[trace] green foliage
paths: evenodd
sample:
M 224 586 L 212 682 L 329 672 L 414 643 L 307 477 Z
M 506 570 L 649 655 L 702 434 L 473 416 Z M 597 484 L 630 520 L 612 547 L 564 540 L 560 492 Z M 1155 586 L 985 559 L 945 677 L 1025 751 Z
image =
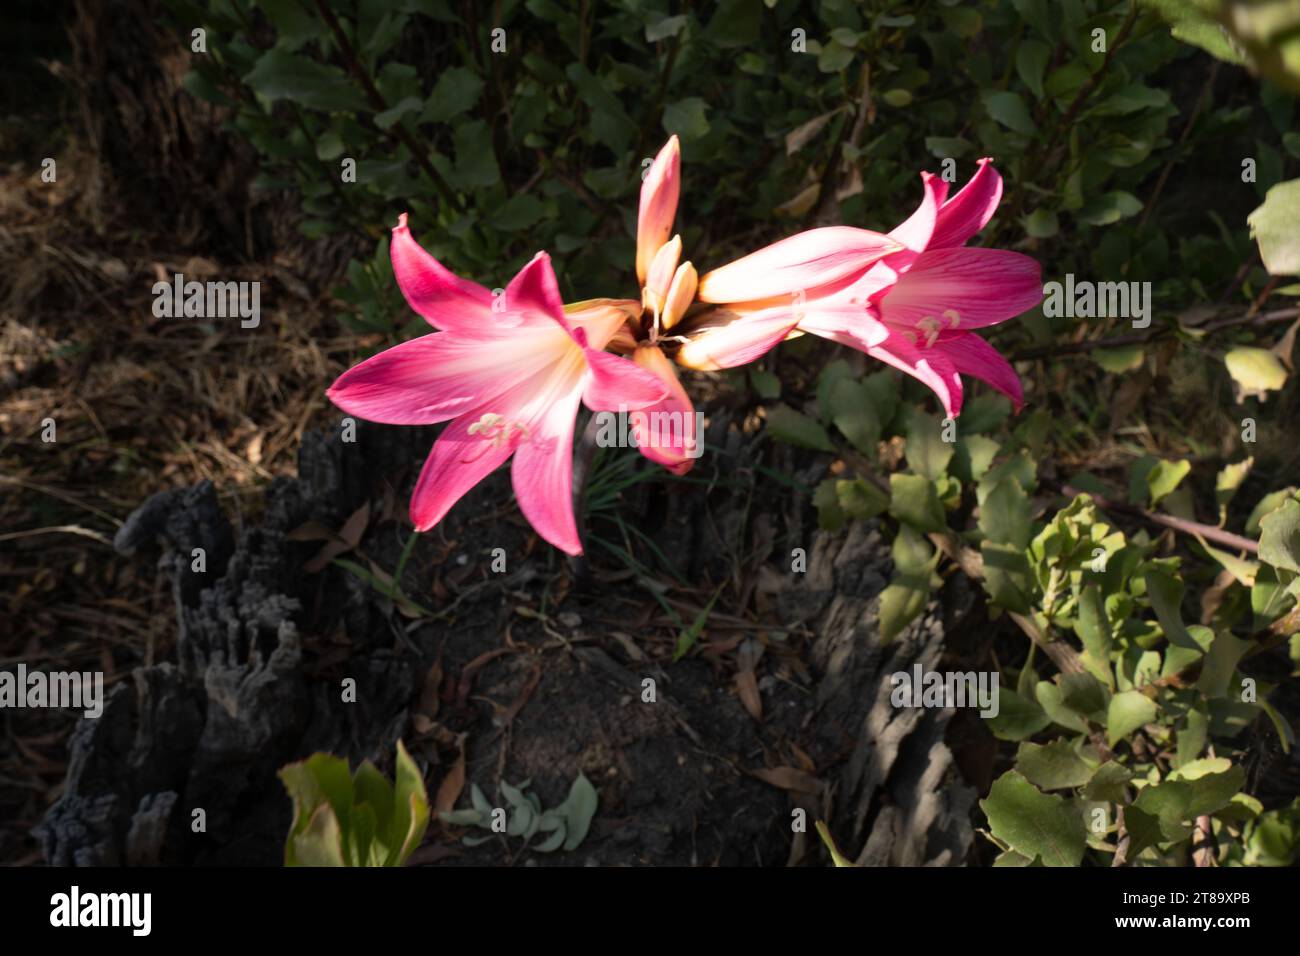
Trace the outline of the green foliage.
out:
M 1201 555 L 1234 575 L 1227 591 L 1240 599 L 1222 601 L 1211 626 L 1187 623 L 1183 613 L 1190 591 L 1183 558 L 1166 557 L 1147 531 L 1124 532 L 1084 493 L 1039 518 L 1033 499 L 1042 494 L 1033 447 L 1040 426 L 1031 415 L 999 442 L 970 428 L 1004 426 L 1001 400 L 978 399 L 958 423 L 941 421 L 880 392 L 838 361 L 824 368 L 804 419 L 815 424 L 859 475 L 826 478 L 812 495 L 822 527 L 835 529 L 854 519 L 886 520 L 894 529 L 894 575 L 877 603 L 881 637 L 891 641 L 924 611 L 938 585 L 939 539 L 978 549 L 982 562 L 981 582 L 992 608 L 1018 615 L 1018 627 L 1038 643 L 1069 647 L 1078 668 L 1042 679 L 1028 659 L 1000 696 L 1000 709 L 988 727 L 1001 740 L 1020 742 L 1014 765 L 981 805 L 989 820 L 989 836 L 1002 851 L 997 865 L 1078 865 L 1091 855 L 1104 862 L 1123 836 L 1128 861 L 1150 864 L 1177 862 L 1188 853 L 1196 819 L 1209 815 L 1224 863 L 1260 864 L 1295 853 L 1294 817 L 1264 809 L 1241 791 L 1240 741 L 1244 728 L 1261 720 L 1273 725 L 1285 749 L 1293 736 L 1265 700 L 1271 688 L 1246 679 L 1237 666 L 1255 645 L 1237 634 L 1258 636 L 1294 607 L 1300 579 L 1300 505 L 1290 489 L 1264 496 L 1245 525 L 1259 538 L 1258 561 L 1239 557 L 1199 539 Z M 1177 507 L 1194 474 L 1191 462 L 1145 456 L 1130 469 L 1129 500 L 1141 508 Z M 1214 481 L 1214 510 L 1231 505 L 1254 464 L 1248 459 L 1220 469 Z M 885 454 L 900 446 L 906 466 L 882 479 Z
M 888 369 L 861 374 L 842 355 L 783 345 L 783 354 L 812 363 L 804 391 L 783 372 L 751 369 L 747 378 L 771 438 L 838 462 L 811 496 L 823 529 L 872 520 L 892 535 L 893 574 L 877 606 L 881 635 L 892 640 L 925 612 L 955 558 L 980 581 L 998 634 L 1020 637 L 1024 655 L 1008 660 L 993 735 L 1019 749 L 983 805 L 1002 865 L 1106 863 L 1118 849 L 1122 814 L 1129 861 L 1154 864 L 1185 860 L 1196 816 L 1210 815 L 1223 864 L 1279 865 L 1295 857 L 1299 810 L 1265 807 L 1239 789 L 1245 727 L 1272 727 L 1285 748 L 1291 731 L 1240 669 L 1295 608 L 1300 589 L 1299 507 L 1282 441 L 1243 449 L 1243 419 L 1284 437 L 1294 421 L 1293 329 L 1274 344 L 1268 326 L 1238 320 L 1270 296 L 1300 293 L 1269 278 L 1296 273 L 1295 209 L 1300 140 L 1293 128 L 1296 33 L 1237 0 L 975 0 L 842 0 L 686 5 L 625 0 L 580 5 L 514 0 L 493 7 L 440 0 L 348 0 L 328 4 L 334 23 L 308 0 L 165 0 L 180 25 L 207 27 L 210 47 L 184 83 L 189 93 L 221 105 L 262 161 L 257 187 L 300 196 L 304 237 L 362 236 L 367 244 L 336 291 L 348 330 L 392 341 L 425 331 L 395 291 L 386 234 L 404 210 L 421 242 L 452 270 L 493 287 L 541 248 L 553 255 L 566 300 L 637 294 L 632 265 L 640 173 L 670 132 L 680 135 L 686 162 L 677 229 L 700 272 L 834 214 L 844 223 L 889 230 L 920 200 L 918 169 L 927 167 L 960 186 L 981 156 L 994 156 L 1007 188 L 999 212 L 975 243 L 1023 250 L 1042 262 L 1045 281 L 1066 277 L 1152 283 L 1151 326 L 1138 336 L 1125 317 L 1030 313 L 982 334 L 1014 359 L 1031 390 L 1026 413 L 971 383 L 959 421 L 940 421 L 928 391 Z M 634 547 L 654 544 L 617 514 L 618 496 L 646 478 L 634 455 L 597 456 L 585 511 L 615 525 L 619 539 L 591 538 L 645 577 Z M 1220 82 L 1198 47 L 1267 78 L 1261 87 Z M 502 788 L 520 833 L 541 831 L 541 804 Z M 546 820 L 563 844 L 586 828 L 557 807 Z M 1067 648 L 1074 666 L 1048 673 L 1043 647 Z M 708 618 L 679 622 L 684 653 Z M 1225 533 L 1259 541 L 1258 554 L 1224 542 Z M 1173 519 L 1201 530 L 1158 538 Z
M 1258 241 L 1265 266 L 1274 275 L 1300 275 L 1300 239 L 1294 226 L 1300 216 L 1300 180 L 1292 180 L 1273 186 L 1267 193 L 1264 203 L 1251 214 L 1248 221 L 1254 238 Z
M 1294 4 L 1248 0 L 1142 0 L 1143 4 L 1157 11 L 1170 25 L 1174 37 L 1200 47 L 1217 58 L 1230 63 L 1245 65 L 1286 87 L 1296 94 L 1300 94 L 1300 12 Z
M 530 847 L 534 851 L 547 853 L 562 849 L 568 852 L 576 849 L 585 839 L 598 806 L 598 792 L 581 772 L 571 786 L 568 796 L 559 806 L 544 810 L 540 798 L 529 790 L 531 782 L 527 780 L 514 787 L 503 780 L 500 785 L 500 793 L 510 807 L 508 816 L 504 808 L 494 808 L 476 784 L 471 784 L 471 807 L 439 814 L 442 822 L 455 826 L 472 826 L 489 831 L 488 835 L 463 837 L 466 846 L 475 846 L 492 839 L 493 832 L 522 839 L 527 847 L 537 835 L 546 834 L 544 838 Z
M 346 760 L 322 752 L 282 768 L 278 773 L 293 802 L 294 819 L 285 847 L 285 866 L 333 866 L 342 867 L 403 866 L 424 838 L 429 818 L 429 807 L 422 775 L 399 740 L 396 757 L 396 782 L 390 782 L 368 760 L 350 774 Z

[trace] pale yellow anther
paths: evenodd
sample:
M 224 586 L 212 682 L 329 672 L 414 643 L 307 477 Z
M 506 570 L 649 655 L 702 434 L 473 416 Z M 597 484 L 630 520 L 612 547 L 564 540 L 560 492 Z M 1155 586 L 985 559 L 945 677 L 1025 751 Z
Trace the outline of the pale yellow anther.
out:
M 528 441 L 530 434 L 529 426 L 522 423 L 507 421 L 503 416 L 496 413 L 485 413 L 479 420 L 469 426 L 467 430 L 469 435 L 476 435 L 490 442 L 495 447 L 502 447 L 512 439 L 512 433 L 517 433 L 521 441 Z
M 485 413 L 478 421 L 470 425 L 468 429 L 468 434 L 472 435 L 481 434 L 485 437 L 492 437 L 495 429 L 499 427 L 504 420 L 501 415 L 494 413 Z
M 917 323 L 918 329 L 925 333 L 926 339 L 926 347 L 928 348 L 933 346 L 940 332 L 941 327 L 939 322 L 933 316 L 926 316 Z

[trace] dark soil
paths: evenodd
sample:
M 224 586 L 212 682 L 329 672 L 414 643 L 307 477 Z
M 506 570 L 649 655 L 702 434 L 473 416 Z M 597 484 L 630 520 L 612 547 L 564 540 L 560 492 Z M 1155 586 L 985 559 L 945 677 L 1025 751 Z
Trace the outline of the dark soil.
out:
M 353 446 L 331 433 L 308 436 L 297 480 L 276 480 L 260 512 L 231 529 L 209 484 L 159 494 L 142 506 L 117 535 L 118 548 L 152 562 L 157 539 L 180 613 L 175 638 L 156 649 L 168 662 L 145 667 L 116 688 L 103 717 L 77 730 L 67 788 L 38 831 L 50 863 L 277 864 L 289 823 L 289 802 L 274 772 L 318 749 L 388 766 L 399 736 L 425 769 L 429 790 L 445 809 L 466 804 L 470 782 L 496 800 L 499 781 L 529 781 L 546 806 L 558 804 L 580 772 L 598 787 L 601 805 L 588 839 L 570 854 L 543 855 L 503 836 L 471 849 L 460 843 L 461 830 L 436 824 L 416 861 L 467 863 L 774 865 L 821 854 L 794 820 L 853 816 L 862 800 L 879 812 L 907 761 L 889 751 L 891 729 L 868 741 L 852 723 L 878 694 L 881 659 L 923 652 L 937 661 L 943 631 L 928 617 L 888 653 L 873 645 L 873 600 L 886 581 L 885 550 L 875 533 L 817 534 L 807 575 L 777 571 L 790 495 L 780 484 L 753 482 L 749 452 L 703 458 L 696 470 L 726 486 L 719 492 L 694 487 L 674 501 L 685 524 L 705 528 L 704 510 L 739 532 L 736 541 L 716 540 L 715 562 L 760 527 L 767 546 L 739 567 L 744 582 L 764 578 L 766 613 L 715 612 L 688 658 L 672 661 L 678 629 L 643 589 L 655 585 L 692 620 L 692 588 L 665 586 L 605 563 L 573 569 L 533 536 L 511 506 L 502 472 L 469 494 L 436 533 L 420 536 L 405 567 L 401 588 L 433 613 L 408 610 L 343 566 L 304 570 L 321 543 L 302 540 L 370 507 L 364 534 L 354 521 L 345 560 L 392 569 L 410 532 L 401 514 L 427 430 L 362 427 Z M 826 622 L 852 658 L 872 664 L 861 684 L 820 672 L 813 620 Z M 919 765 L 952 775 L 940 739 L 946 718 L 913 726 L 898 717 L 894 743 L 916 740 Z M 928 830 L 958 829 L 956 863 L 970 846 L 969 797 L 938 817 L 911 821 L 901 829 L 929 850 Z M 730 520 L 737 501 L 752 501 L 765 521 Z M 848 538 L 871 560 L 852 570 L 840 549 Z M 759 720 L 741 703 L 741 680 L 751 680 Z M 877 750 L 865 763 L 844 758 L 863 744 Z M 208 569 L 192 571 L 193 548 L 206 549 Z M 820 610 L 844 600 L 861 600 L 848 614 Z M 752 496 L 736 496 L 732 486 L 748 472 Z M 836 588 L 835 576 L 847 570 L 859 584 Z M 506 570 L 491 570 L 496 547 L 506 553 Z M 725 413 L 710 432 L 725 444 Z M 202 809 L 206 829 L 194 833 L 195 810 Z M 342 691 L 348 678 L 356 681 L 354 701 Z

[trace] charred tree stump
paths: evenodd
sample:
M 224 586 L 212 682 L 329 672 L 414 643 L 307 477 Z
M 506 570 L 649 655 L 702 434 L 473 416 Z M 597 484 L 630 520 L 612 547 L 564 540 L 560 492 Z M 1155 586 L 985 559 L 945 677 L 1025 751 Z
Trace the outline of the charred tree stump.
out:
M 52 865 L 183 863 L 277 863 L 290 816 L 274 774 L 280 766 L 322 749 L 352 758 L 386 759 L 405 723 L 405 709 L 417 687 L 418 666 L 385 646 L 360 647 L 347 672 L 357 683 L 357 705 L 338 707 L 338 683 L 310 679 L 303 669 L 300 624 L 305 589 L 319 589 L 318 582 L 303 575 L 300 568 L 316 546 L 291 541 L 286 534 L 311 518 L 335 523 L 367 496 L 376 482 L 419 457 L 415 446 L 429 437 L 419 429 L 359 429 L 359 453 L 344 454 L 340 442 L 324 435 L 308 435 L 300 454 L 300 479 L 275 481 L 267 491 L 264 515 L 237 540 L 210 483 L 155 494 L 133 513 L 117 535 L 114 546 L 128 555 L 160 538 L 167 546 L 160 563 L 170 573 L 178 619 L 177 661 L 136 669 L 133 686 L 118 685 L 98 719 L 83 719 L 73 736 L 66 788 L 37 831 Z M 354 588 L 336 597 L 338 615 L 360 621 L 381 616 L 374 591 Z M 200 550 L 206 567 L 196 571 Z
M 815 726 L 824 751 L 834 753 L 844 740 L 852 741 L 849 754 L 832 781 L 830 827 L 844 853 L 860 865 L 963 865 L 974 841 L 970 818 L 976 792 L 962 784 L 944 736 L 953 710 L 896 708 L 891 702 L 891 673 L 908 672 L 919 662 L 926 671 L 939 669 L 947 624 L 971 606 L 974 596 L 966 579 L 955 575 L 919 619 L 888 645 L 881 641 L 878 616 L 879 596 L 888 582 L 891 566 L 888 551 L 874 523 L 857 522 L 841 533 L 817 532 L 807 575 L 801 586 L 782 596 L 786 621 L 804 623 L 816 634 L 810 658 L 817 677 Z

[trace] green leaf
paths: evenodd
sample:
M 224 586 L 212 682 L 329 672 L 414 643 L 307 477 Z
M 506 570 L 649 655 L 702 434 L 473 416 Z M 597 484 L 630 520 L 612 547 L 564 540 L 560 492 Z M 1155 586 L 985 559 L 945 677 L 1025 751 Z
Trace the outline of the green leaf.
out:
M 319 805 L 307 820 L 301 832 L 290 836 L 286 849 L 286 866 L 319 867 L 344 867 L 348 865 L 343 849 L 344 839 L 336 816 L 327 804 Z
M 424 101 L 418 97 L 411 96 L 404 98 L 394 106 L 375 115 L 374 119 L 376 126 L 383 130 L 387 130 L 398 123 L 404 116 L 419 109 L 424 105 Z
M 1101 723 L 1105 718 L 1105 714 L 1110 695 L 1096 677 L 1089 673 L 1066 673 L 1058 676 L 1062 704 L 1082 716 L 1097 723 Z
M 259 0 L 258 5 L 270 24 L 275 28 L 280 46 L 295 49 L 307 41 L 325 36 L 328 32 L 328 25 L 324 19 L 314 15 L 306 9 L 300 0 Z
M 1155 9 L 1170 26 L 1173 37 L 1187 43 L 1200 47 L 1218 59 L 1240 65 L 1243 61 L 1240 54 L 1234 49 L 1221 25 L 1208 14 L 1214 7 L 1207 7 L 1205 3 L 1185 0 L 1141 0 L 1142 5 Z
M 545 853 L 553 852 L 561 848 L 565 844 L 567 836 L 567 827 L 565 821 L 561 816 L 549 820 L 544 817 L 541 829 L 553 833 L 550 837 L 533 847 L 535 851 Z M 548 811 L 549 814 L 555 811 Z
M 1216 477 L 1215 493 L 1216 503 L 1219 509 L 1221 523 L 1226 517 L 1226 509 L 1252 468 L 1254 461 L 1254 457 L 1249 457 L 1240 462 L 1229 464 L 1219 471 Z
M 705 30 L 706 36 L 711 43 L 724 49 L 731 49 L 741 47 L 751 48 L 756 45 L 763 25 L 762 12 L 753 0 L 722 0 L 714 5 L 715 11 Z
M 1093 767 L 1078 754 L 1068 741 L 1059 738 L 1043 746 L 1026 742 L 1021 744 L 1017 753 L 1015 769 L 1042 791 L 1084 786 L 1093 776 Z
M 507 232 L 518 231 L 532 226 L 542 219 L 545 209 L 541 201 L 530 194 L 515 194 L 487 217 L 487 223 L 494 228 Z
M 882 428 L 870 391 L 863 383 L 847 378 L 838 378 L 827 387 L 827 414 L 840 432 L 861 452 L 874 460 L 878 453 L 877 445 Z
M 831 857 L 834 867 L 852 867 L 856 866 L 850 860 L 842 855 L 836 846 L 826 824 L 818 819 L 815 824 L 816 829 Z
M 484 120 L 472 120 L 459 125 L 453 134 L 456 162 L 453 178 L 453 185 L 466 190 L 491 186 L 499 182 L 500 174 L 493 149 L 491 129 Z
M 926 136 L 925 141 L 926 150 L 931 154 L 939 158 L 959 158 L 972 150 L 973 144 L 964 138 L 952 137 Z
M 1044 208 L 1038 208 L 1028 215 L 1024 222 L 1025 228 L 1028 235 L 1035 238 L 1049 238 L 1058 234 L 1059 228 L 1059 220 L 1055 211 Z
M 294 819 L 285 848 L 285 866 L 401 866 L 418 845 L 427 827 L 429 811 L 422 777 L 400 741 L 398 745 L 396 787 L 388 782 L 370 762 L 362 762 L 354 775 L 349 773 L 346 760 L 318 752 L 305 760 L 281 768 L 279 775 L 294 804 Z
M 1155 702 L 1138 690 L 1120 692 L 1112 697 L 1107 712 L 1107 732 L 1108 746 L 1113 747 L 1135 730 L 1155 719 L 1157 708 Z
M 441 821 L 450 825 L 461 826 L 487 826 L 487 819 L 477 809 L 467 808 L 449 812 L 440 812 L 438 817 Z
M 1145 349 L 1138 345 L 1109 349 L 1098 349 L 1091 354 L 1093 358 L 1102 369 L 1113 374 L 1121 374 L 1141 368 L 1145 360 Z
M 1025 549 L 1031 537 L 1030 503 L 1028 497 L 1018 482 L 1009 477 L 996 483 L 986 495 L 980 506 L 979 528 L 988 540 L 1000 544 L 1006 544 L 1018 549 Z
M 704 100 L 698 97 L 688 97 L 665 106 L 663 117 L 663 127 L 670 134 L 676 134 L 685 142 L 701 139 L 710 132 L 710 123 L 707 117 L 708 106 Z
M 1017 93 L 1006 91 L 985 91 L 982 95 L 982 100 L 986 110 L 992 118 L 1013 131 L 1026 135 L 1032 135 L 1036 128 L 1029 110 L 1021 96 Z
M 921 475 L 894 473 L 890 475 L 891 496 L 890 513 L 899 520 L 924 533 L 944 531 L 946 527 L 945 513 L 932 482 Z
M 399 738 L 397 743 L 396 774 L 394 789 L 394 808 L 390 833 L 392 847 L 387 866 L 402 866 L 418 846 L 426 833 L 430 812 L 426 790 L 422 775 Z
M 566 821 L 566 836 L 563 842 L 563 848 L 567 851 L 571 851 L 579 846 L 586 837 L 592 820 L 598 808 L 598 792 L 581 771 L 572 784 L 568 797 L 562 806 Z
M 882 643 L 889 644 L 914 620 L 925 610 L 929 600 L 929 588 L 920 584 L 917 578 L 906 575 L 899 575 L 880 594 L 878 611 Z
M 835 485 L 838 503 L 843 512 L 850 517 L 863 520 L 872 518 L 886 511 L 889 505 L 889 497 L 884 491 L 864 479 L 859 478 L 852 480 L 838 480 Z
M 1285 807 L 1268 811 L 1260 815 L 1246 841 L 1244 863 L 1248 866 L 1288 867 L 1293 865 L 1300 851 L 1300 798 Z
M 822 481 L 814 491 L 813 503 L 818 512 L 818 523 L 821 530 L 836 531 L 843 527 L 846 516 L 840 503 L 838 491 L 838 480 L 829 478 Z
M 1065 704 L 1063 691 L 1058 685 L 1050 681 L 1040 681 L 1036 687 L 1036 698 L 1039 704 L 1052 721 L 1061 726 L 1082 733 L 1088 732 L 1087 722 L 1073 709 Z
M 1013 770 L 1008 772 L 994 782 L 987 799 L 979 802 L 988 819 L 992 834 L 1012 850 L 1029 859 L 1039 857 L 1046 866 L 1079 866 L 1087 844 L 1083 818 L 1075 812 L 1065 799 L 1040 793 L 1025 777 Z
M 678 637 L 673 656 L 673 662 L 682 659 L 696 642 L 702 633 L 714 606 L 722 591 L 721 584 L 714 592 L 708 603 L 700 611 L 690 626 L 682 629 Z
M 1142 203 L 1130 193 L 1123 191 L 1112 191 L 1089 200 L 1075 215 L 1082 221 L 1095 226 L 1109 225 L 1132 216 L 1141 211 Z
M 1041 100 L 1044 96 L 1043 79 L 1047 66 L 1051 60 L 1052 50 L 1050 46 L 1041 40 L 1031 38 L 1023 41 L 1018 45 L 1016 56 L 1016 68 L 1021 81 Z
M 467 68 L 457 66 L 445 70 L 439 77 L 421 115 L 421 122 L 443 123 L 466 114 L 477 104 L 484 84 L 477 74 Z
M 1300 220 L 1300 178 L 1273 185 L 1267 192 L 1264 203 L 1253 211 L 1247 219 L 1252 236 L 1258 242 L 1262 259 L 1269 274 L 1290 276 L 1300 274 L 1300 231 L 1295 227 Z
M 999 714 L 986 720 L 991 733 L 998 739 L 1014 741 L 1023 740 L 1044 729 L 1051 724 L 1051 719 L 1035 701 L 1007 688 L 999 688 Z
M 1252 510 L 1246 522 L 1244 529 L 1248 536 L 1258 536 L 1262 530 L 1261 524 L 1263 518 L 1277 509 L 1296 494 L 1296 488 L 1291 486 L 1272 492 L 1260 499 Z
M 1221 698 L 1227 696 L 1237 664 L 1252 646 L 1252 642 L 1239 639 L 1226 630 L 1217 633 L 1205 657 L 1196 687 L 1209 698 Z
M 878 609 L 882 639 L 887 644 L 901 633 L 928 605 L 931 588 L 931 579 L 938 557 L 929 541 L 906 525 L 902 525 L 890 549 L 896 571 L 892 580 L 880 595 Z
M 1188 764 L 1197 758 L 1204 748 L 1208 738 L 1208 718 L 1203 705 L 1197 705 L 1187 711 L 1183 727 L 1176 732 L 1176 753 L 1174 766 L 1182 766 Z
M 393 786 L 372 763 L 364 760 L 353 776 L 353 787 L 358 808 L 364 807 L 369 809 L 373 822 L 371 838 L 377 837 L 384 850 L 377 865 L 384 865 L 388 848 L 401 844 L 399 840 L 393 840 L 392 825 L 395 806 Z M 365 853 L 361 846 L 361 840 L 355 841 L 357 862 L 352 863 L 359 866 L 372 865 L 369 860 L 374 853 Z
M 648 42 L 654 43 L 677 35 L 687 24 L 689 18 L 685 15 L 659 17 L 647 23 L 645 30 L 645 37 Z
M 606 144 L 615 155 L 621 155 L 633 145 L 638 132 L 637 124 L 631 120 L 618 97 L 611 91 L 609 83 L 594 74 L 579 62 L 572 62 L 565 69 L 565 74 L 591 112 L 591 132 L 597 140 Z
M 182 87 L 192 95 L 207 102 L 223 106 L 232 105 L 232 100 L 214 83 L 196 69 L 191 69 L 182 79 Z
M 780 396 L 781 386 L 779 377 L 769 371 L 760 369 L 755 366 L 750 366 L 749 373 L 750 382 L 759 396 L 764 399 L 775 399 Z
M 356 867 L 383 866 L 387 857 L 387 847 L 380 835 L 376 809 L 372 804 L 364 803 L 354 808 L 351 821 L 350 850 L 347 866 Z
M 1148 596 L 1165 636 L 1172 644 L 1189 649 L 1200 650 L 1200 646 L 1189 633 L 1181 618 L 1181 604 L 1185 588 L 1180 580 L 1162 571 L 1152 568 L 1145 573 L 1145 580 Z
M 1265 397 L 1267 392 L 1283 389 L 1288 376 L 1287 370 L 1275 353 L 1269 349 L 1243 346 L 1230 350 L 1225 356 L 1225 363 L 1229 373 L 1238 386 L 1242 397 L 1253 396 Z
M 1174 491 L 1190 471 L 1191 463 L 1185 460 L 1174 461 L 1160 460 L 1145 474 L 1150 503 L 1153 507 Z
M 907 463 L 913 471 L 931 481 L 938 479 L 945 471 L 954 453 L 956 432 L 955 423 L 942 421 L 919 411 L 913 411 L 908 418 L 905 449 Z M 944 434 L 950 428 L 954 441 L 944 441 Z
M 968 40 L 978 35 L 983 26 L 983 19 L 979 11 L 971 7 L 950 5 L 948 9 L 943 11 L 943 15 L 947 28 L 955 35 L 963 39 Z
M 1260 560 L 1279 568 L 1300 573 L 1300 502 L 1288 498 L 1280 507 L 1263 517 L 1260 522 L 1261 533 L 1258 556 Z
M 332 130 L 328 130 L 317 139 L 316 146 L 317 158 L 328 162 L 339 158 L 343 153 L 345 147 L 340 136 Z
M 1108 761 L 1097 768 L 1085 787 L 1083 793 L 1084 799 L 1120 803 L 1124 798 L 1126 785 L 1132 778 L 1132 774 L 1127 768 L 1115 761 Z
M 891 557 L 896 568 L 903 572 L 928 578 L 939 560 L 934 548 L 926 538 L 909 527 L 902 525 L 891 546 Z
M 836 359 L 826 364 L 818 377 L 816 389 L 819 416 L 825 421 L 833 418 L 831 399 L 834 388 L 843 380 L 855 381 L 853 370 L 847 362 L 841 359 Z M 846 405 L 851 407 L 861 400 L 857 393 L 846 395 Z
M 1189 824 L 1201 815 L 1215 813 L 1230 803 L 1245 781 L 1245 771 L 1239 766 L 1233 766 L 1222 772 L 1198 772 L 1194 779 L 1168 779 L 1158 784 L 1143 788 L 1134 802 L 1126 811 L 1126 823 L 1132 839 L 1129 851 L 1135 854 L 1153 844 L 1178 842 L 1189 837 L 1191 830 Z
M 1029 613 L 1033 589 L 1031 569 L 1023 548 L 986 540 L 981 543 L 984 572 L 983 586 L 994 603 L 1002 608 L 1024 614 Z
M 1001 446 L 998 442 L 983 435 L 966 435 L 957 442 L 954 458 L 950 466 L 954 475 L 964 483 L 978 483 L 988 471 Z
M 834 446 L 825 430 L 820 423 L 782 403 L 767 408 L 767 429 L 773 439 L 801 447 L 828 452 L 834 450 Z
M 336 111 L 363 111 L 366 107 L 367 101 L 352 79 L 340 69 L 289 53 L 279 48 L 271 48 L 264 53 L 243 80 L 257 93 L 272 101 L 286 99 L 313 109 Z
M 1113 689 L 1114 679 L 1109 665 L 1112 640 L 1111 626 L 1105 608 L 1105 602 L 1099 587 L 1090 584 L 1085 586 L 1079 596 L 1078 611 L 1074 627 L 1085 649 L 1085 663 L 1091 665 L 1090 670 L 1102 679 Z
M 825 45 L 818 56 L 818 69 L 824 73 L 838 73 L 847 67 L 852 61 L 856 53 L 854 48 L 832 41 Z

